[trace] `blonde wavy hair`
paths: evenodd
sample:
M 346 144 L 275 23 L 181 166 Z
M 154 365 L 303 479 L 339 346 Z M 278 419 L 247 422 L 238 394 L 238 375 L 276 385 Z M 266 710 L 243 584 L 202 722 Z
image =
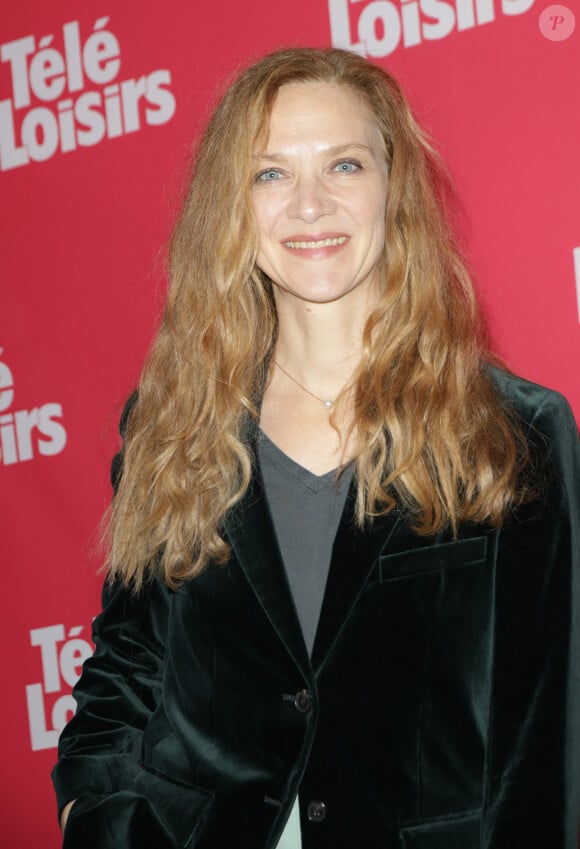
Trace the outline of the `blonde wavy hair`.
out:
M 526 495 L 520 473 L 527 461 L 527 446 L 520 427 L 491 381 L 470 278 L 452 237 L 442 207 L 440 169 L 435 152 L 414 119 L 397 82 L 385 71 L 349 51 L 306 49 L 279 50 L 246 69 L 224 94 L 199 144 L 189 191 L 170 246 L 168 297 L 162 322 L 144 368 L 126 426 L 121 479 L 111 508 L 109 574 L 139 588 L 145 578 L 158 574 L 171 587 L 200 573 L 210 561 L 225 564 L 231 551 L 223 535 L 224 518 L 248 488 L 255 460 L 247 425 L 258 420 L 258 407 L 278 327 L 270 282 L 256 265 L 258 239 L 251 199 L 254 155 L 266 142 L 269 114 L 280 87 L 294 82 L 328 82 L 347 86 L 368 105 L 384 142 L 389 171 L 384 258 L 381 262 L 382 298 L 366 322 L 362 358 L 351 384 L 358 451 L 356 459 L 357 497 L 356 519 L 360 525 L 397 507 L 419 534 L 433 534 L 447 526 L 454 532 L 463 521 L 499 526 L 512 506 Z

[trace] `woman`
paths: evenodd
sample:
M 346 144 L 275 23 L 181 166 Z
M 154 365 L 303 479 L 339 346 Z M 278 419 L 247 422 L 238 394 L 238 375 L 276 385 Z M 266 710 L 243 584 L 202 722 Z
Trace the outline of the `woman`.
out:
M 124 450 L 116 461 L 109 576 L 95 628 L 96 651 L 75 690 L 79 710 L 61 737 L 55 780 L 67 849 L 275 847 L 317 848 L 571 849 L 576 846 L 579 802 L 578 673 L 571 668 L 578 646 L 579 470 L 578 433 L 562 397 L 492 367 L 481 342 L 471 286 L 439 208 L 436 160 L 392 77 L 359 57 L 340 50 L 295 49 L 275 53 L 247 69 L 225 94 L 200 144 L 191 188 L 172 243 L 169 296 L 162 325 L 122 423 Z

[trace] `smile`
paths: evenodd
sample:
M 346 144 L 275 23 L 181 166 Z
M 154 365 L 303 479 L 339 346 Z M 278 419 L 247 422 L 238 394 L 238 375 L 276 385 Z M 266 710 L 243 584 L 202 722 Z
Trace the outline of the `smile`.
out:
M 282 243 L 288 248 L 300 250 L 309 249 L 309 250 L 342 245 L 347 241 L 348 237 L 345 236 L 322 239 L 315 241 L 289 241 Z

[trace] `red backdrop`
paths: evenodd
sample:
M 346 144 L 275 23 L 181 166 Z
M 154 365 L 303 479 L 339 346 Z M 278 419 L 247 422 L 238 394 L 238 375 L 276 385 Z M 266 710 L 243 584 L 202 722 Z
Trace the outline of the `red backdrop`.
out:
M 276 47 L 299 44 L 348 46 L 390 69 L 401 80 L 420 119 L 438 142 L 463 204 L 462 233 L 497 351 L 522 375 L 563 391 L 580 416 L 580 225 L 579 221 L 580 115 L 578 111 L 580 14 L 576 0 L 554 7 L 543 0 L 293 0 L 283 10 L 268 0 L 138 2 L 134 0 L 92 0 L 81 5 L 71 0 L 23 0 L 0 11 L 0 214 L 2 291 L 0 341 L 0 452 L 2 553 L 5 581 L 0 622 L 4 698 L 4 780 L 0 832 L 4 846 L 58 848 L 59 839 L 49 778 L 59 729 L 72 709 L 70 690 L 90 646 L 90 623 L 99 606 L 99 555 L 95 553 L 98 523 L 109 498 L 108 465 L 117 444 L 116 422 L 122 401 L 135 382 L 161 306 L 164 287 L 163 248 L 175 216 L 193 137 L 209 112 L 216 86 L 240 65 Z

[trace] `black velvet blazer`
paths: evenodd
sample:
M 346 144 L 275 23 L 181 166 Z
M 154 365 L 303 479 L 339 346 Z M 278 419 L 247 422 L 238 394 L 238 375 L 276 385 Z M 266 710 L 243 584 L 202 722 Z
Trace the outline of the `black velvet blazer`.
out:
M 299 789 L 303 849 L 576 849 L 580 793 L 579 590 L 580 469 L 577 427 L 562 396 L 516 378 L 498 374 L 499 386 L 542 444 L 549 471 L 545 500 L 522 509 L 501 531 L 466 525 L 455 541 L 447 532 L 428 538 L 416 536 L 395 513 L 362 532 L 353 523 L 354 490 L 349 495 L 337 535 L 312 659 L 305 648 L 258 474 L 226 525 L 234 554 L 226 567 L 213 567 L 175 592 L 158 583 L 136 598 L 117 586 L 104 589 L 102 612 L 94 624 L 95 656 L 87 661 L 75 693 L 79 710 L 60 738 L 60 760 L 53 774 L 60 807 L 76 797 L 65 833 L 64 849 L 274 849 Z

